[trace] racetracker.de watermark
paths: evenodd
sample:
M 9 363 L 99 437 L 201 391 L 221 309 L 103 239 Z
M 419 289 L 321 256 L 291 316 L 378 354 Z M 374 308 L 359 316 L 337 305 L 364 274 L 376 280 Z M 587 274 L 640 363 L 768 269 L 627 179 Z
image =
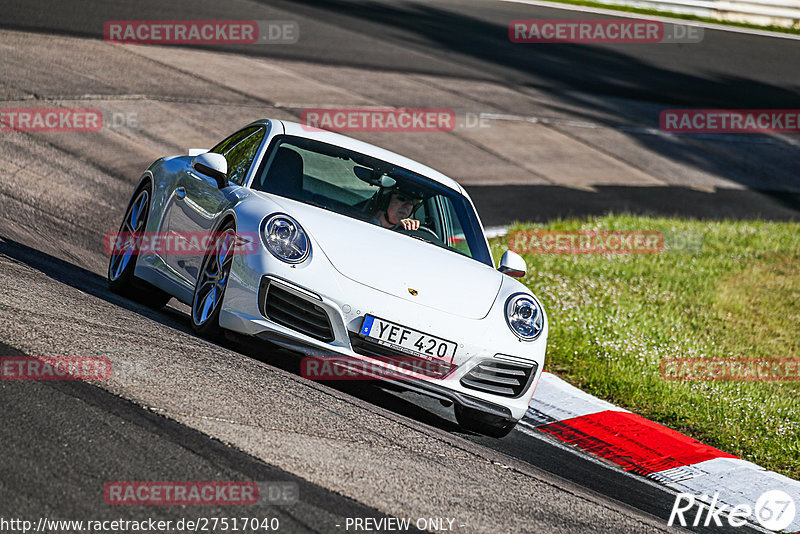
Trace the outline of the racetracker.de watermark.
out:
M 103 248 L 107 255 L 128 253 L 136 255 L 156 254 L 160 256 L 178 255 L 182 256 L 205 255 L 223 234 L 219 233 L 195 232 L 109 232 L 104 235 L 103 242 Z M 236 254 L 252 254 L 259 252 L 259 236 L 253 232 L 238 232 L 236 236 L 234 247 Z
M 91 108 L 1 108 L 0 113 L 0 132 L 98 132 L 103 126 L 103 115 L 100 110 Z
M 661 111 L 659 121 L 661 130 L 670 133 L 800 133 L 800 109 L 761 109 L 739 110 L 713 109 L 675 109 Z
M 660 372 L 663 379 L 669 381 L 800 381 L 800 357 L 794 358 L 777 358 L 773 359 L 759 358 L 663 358 L 660 364 Z
M 523 44 L 569 43 L 697 43 L 703 41 L 703 28 L 698 26 L 664 23 L 658 20 L 624 19 L 566 19 L 562 20 L 536 19 L 514 20 L 509 24 L 508 35 L 511 42 Z
M 296 503 L 299 497 L 299 487 L 297 483 L 272 481 L 268 482 L 234 481 L 113 481 L 105 484 L 103 491 L 105 503 L 111 505 L 251 505 L 259 503 L 264 504 L 287 505 Z
M 308 108 L 301 111 L 301 123 L 305 129 L 320 129 L 337 132 L 450 132 L 456 128 L 456 114 L 453 109 L 443 108 Z
M 520 254 L 653 254 L 662 252 L 664 245 L 663 235 L 659 232 L 646 230 L 622 231 L 581 230 L 569 231 L 565 230 L 521 230 L 508 233 L 508 239 L 509 249 Z
M 414 356 L 401 356 L 397 355 L 383 361 L 366 361 L 344 356 L 322 358 L 306 357 L 301 360 L 301 377 L 317 381 L 326 380 L 436 380 L 444 378 L 456 367 L 451 363 L 436 359 L 427 360 Z
M 151 44 L 293 44 L 299 41 L 300 30 L 298 22 L 290 20 L 111 20 L 104 23 L 104 38 L 107 42 L 116 43 Z
M 60 356 L 50 357 L 8 356 L 0 358 L 0 379 L 7 380 L 106 380 L 111 376 L 112 368 L 111 360 L 107 357 L 64 357 Z

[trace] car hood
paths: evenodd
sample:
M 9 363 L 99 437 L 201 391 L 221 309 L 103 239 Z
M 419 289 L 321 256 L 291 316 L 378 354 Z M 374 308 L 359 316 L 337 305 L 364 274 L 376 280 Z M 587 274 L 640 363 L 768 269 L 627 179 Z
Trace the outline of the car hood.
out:
M 304 228 L 317 243 L 336 270 L 349 279 L 372 288 L 415 303 L 466 318 L 479 319 L 487 315 L 500 289 L 503 275 L 492 268 L 459 254 L 384 228 L 281 197 L 277 200 Z

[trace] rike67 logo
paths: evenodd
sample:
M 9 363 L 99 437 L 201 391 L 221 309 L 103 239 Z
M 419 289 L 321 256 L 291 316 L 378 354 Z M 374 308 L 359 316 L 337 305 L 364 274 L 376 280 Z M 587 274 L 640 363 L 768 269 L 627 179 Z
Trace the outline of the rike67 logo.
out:
M 765 529 L 776 531 L 783 531 L 792 524 L 796 515 L 796 506 L 792 497 L 782 490 L 771 490 L 763 493 L 756 501 L 754 507 L 749 504 L 741 504 L 734 506 L 720 502 L 718 493 L 714 493 L 710 503 L 703 502 L 709 498 L 705 495 L 699 496 L 688 493 L 681 493 L 677 495 L 667 525 L 672 527 L 675 522 L 682 526 L 715 526 L 722 527 L 725 522 L 732 527 L 740 527 L 746 525 L 749 519 L 754 518 Z M 697 509 L 693 511 L 695 504 Z

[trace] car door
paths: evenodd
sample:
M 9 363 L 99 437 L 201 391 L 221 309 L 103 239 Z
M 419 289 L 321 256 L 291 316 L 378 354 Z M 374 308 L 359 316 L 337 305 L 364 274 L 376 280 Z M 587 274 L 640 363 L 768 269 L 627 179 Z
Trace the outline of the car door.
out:
M 188 284 L 193 286 L 196 281 L 203 255 L 203 251 L 197 249 L 197 242 L 213 229 L 218 218 L 224 209 L 238 199 L 237 193 L 244 183 L 248 172 L 265 134 L 265 127 L 255 126 L 237 132 L 213 148 L 210 152 L 222 154 L 227 160 L 229 185 L 219 190 L 215 179 L 198 172 L 189 165 L 178 179 L 172 205 L 168 217 L 168 233 L 175 244 L 174 249 L 167 259 L 167 264 Z

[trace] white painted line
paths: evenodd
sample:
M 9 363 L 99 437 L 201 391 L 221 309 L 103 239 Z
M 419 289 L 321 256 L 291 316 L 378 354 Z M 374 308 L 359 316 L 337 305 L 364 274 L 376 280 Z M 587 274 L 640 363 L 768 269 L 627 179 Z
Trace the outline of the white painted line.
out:
M 346 109 L 369 110 L 390 110 L 403 109 L 395 106 L 387 105 L 375 105 L 353 104 L 322 104 L 306 103 L 284 102 L 274 102 L 273 106 L 277 108 L 288 109 Z
M 499 0 L 504 2 L 524 4 L 541 7 L 613 16 L 618 17 L 660 21 L 669 23 L 700 27 L 708 29 L 768 37 L 796 40 L 800 40 L 800 35 L 747 28 L 722 24 L 717 24 L 691 20 L 627 12 L 608 9 L 558 3 L 544 0 Z

